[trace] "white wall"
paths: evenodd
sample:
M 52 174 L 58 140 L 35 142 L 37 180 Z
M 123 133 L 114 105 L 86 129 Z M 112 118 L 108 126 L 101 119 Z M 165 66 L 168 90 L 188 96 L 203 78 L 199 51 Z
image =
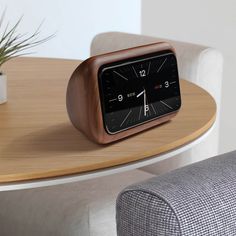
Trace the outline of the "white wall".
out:
M 37 53 L 33 56 L 54 57 L 84 59 L 89 56 L 89 46 L 92 38 L 98 33 L 105 31 L 122 31 L 140 33 L 141 17 L 141 0 L 121 0 L 117 1 L 113 0 L 39 0 L 0 0 L 0 14 L 6 6 L 7 8 L 6 20 L 13 22 L 17 20 L 20 16 L 24 14 L 24 19 L 21 26 L 21 32 L 33 32 L 44 18 L 45 22 L 42 29 L 42 35 L 46 36 L 57 31 L 56 37 L 54 39 L 39 47 L 34 49 Z
M 235 74 L 236 63 L 236 0 L 230 0 L 225 1 L 215 0 L 200 0 L 196 1 L 182 0 L 175 1 L 171 0 L 142 0 L 142 33 L 166 38 L 212 46 L 219 49 L 223 53 L 224 59 L 224 68 L 223 89 L 222 102 L 220 136 L 220 152 L 224 152 L 236 149 L 236 140 L 235 136 L 236 130 L 236 108 L 235 104 L 236 100 L 236 72 Z

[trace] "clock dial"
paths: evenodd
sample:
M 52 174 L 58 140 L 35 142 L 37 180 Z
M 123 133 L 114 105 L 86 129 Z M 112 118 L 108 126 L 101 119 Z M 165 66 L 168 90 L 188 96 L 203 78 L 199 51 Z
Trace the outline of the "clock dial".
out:
M 172 51 L 165 51 L 165 52 L 153 54 L 105 65 L 101 67 L 98 74 L 100 94 L 103 117 L 104 125 L 108 133 L 112 134 L 144 123 L 168 114 L 180 109 L 181 103 L 179 81 L 176 58 Z

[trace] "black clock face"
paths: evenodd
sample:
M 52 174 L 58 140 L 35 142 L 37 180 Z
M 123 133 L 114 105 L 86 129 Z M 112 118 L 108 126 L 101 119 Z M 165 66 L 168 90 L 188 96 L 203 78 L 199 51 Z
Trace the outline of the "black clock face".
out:
M 110 135 L 136 126 L 173 112 L 179 109 L 181 105 L 179 82 L 176 57 L 171 51 L 166 51 L 161 54 L 153 54 L 114 63 L 107 65 L 101 67 L 98 74 L 100 94 L 104 125 L 106 130 Z

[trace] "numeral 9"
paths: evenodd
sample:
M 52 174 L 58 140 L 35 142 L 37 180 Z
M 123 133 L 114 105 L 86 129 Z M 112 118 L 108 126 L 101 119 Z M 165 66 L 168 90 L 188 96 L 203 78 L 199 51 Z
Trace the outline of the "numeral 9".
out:
M 120 103 L 123 99 L 123 96 L 121 95 L 122 94 L 118 95 L 118 100 Z

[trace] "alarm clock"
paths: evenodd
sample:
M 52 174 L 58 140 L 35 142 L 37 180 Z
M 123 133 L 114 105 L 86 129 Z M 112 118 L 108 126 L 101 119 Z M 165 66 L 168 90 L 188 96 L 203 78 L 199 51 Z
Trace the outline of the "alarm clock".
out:
M 181 100 L 177 61 L 174 49 L 171 45 L 165 42 L 161 42 L 122 50 L 91 57 L 84 61 L 76 68 L 69 81 L 67 89 L 66 102 L 69 117 L 73 125 L 83 133 L 91 140 L 97 143 L 104 144 L 113 142 L 156 126 L 173 118 L 177 113 L 181 106 Z

